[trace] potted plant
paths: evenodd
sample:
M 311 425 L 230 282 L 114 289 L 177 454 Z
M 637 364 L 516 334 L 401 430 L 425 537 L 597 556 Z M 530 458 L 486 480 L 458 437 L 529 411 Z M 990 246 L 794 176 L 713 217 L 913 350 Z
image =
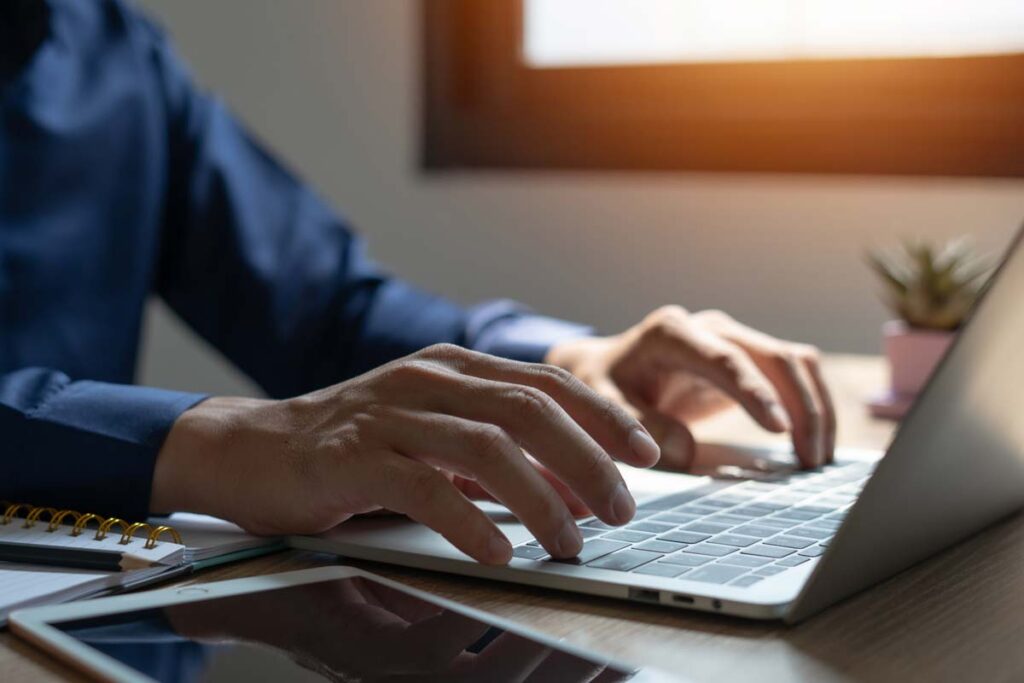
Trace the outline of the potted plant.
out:
M 873 415 L 897 419 L 903 416 L 925 384 L 946 351 L 984 286 L 991 268 L 984 260 L 978 258 L 965 240 L 958 240 L 936 248 L 923 242 L 907 243 L 900 250 L 889 252 L 871 252 L 868 257 L 869 263 L 883 283 L 883 298 L 897 318 L 883 324 L 883 344 L 890 371 L 889 391 L 870 402 Z

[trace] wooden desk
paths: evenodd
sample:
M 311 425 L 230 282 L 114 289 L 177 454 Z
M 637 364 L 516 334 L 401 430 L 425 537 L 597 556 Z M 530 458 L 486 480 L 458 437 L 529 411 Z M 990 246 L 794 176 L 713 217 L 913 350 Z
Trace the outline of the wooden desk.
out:
M 475 606 L 606 653 L 658 665 L 695 681 L 943 681 L 1024 680 L 1024 649 L 1019 642 L 1024 631 L 1024 523 L 1019 516 L 974 539 L 841 604 L 796 627 L 656 608 L 617 601 L 364 563 L 359 565 L 397 580 Z M 884 384 L 884 368 L 877 358 L 830 356 L 826 369 L 840 405 L 840 444 L 882 448 L 891 436 L 892 424 L 870 420 L 865 413 L 863 398 Z M 5 633 L 0 633 L 0 680 L 9 682 L 75 680 L 81 677 Z M 288 552 L 210 571 L 193 579 L 199 582 L 319 566 L 337 561 L 333 557 L 297 552 Z M 746 441 L 763 438 L 742 415 L 729 414 L 701 428 L 701 436 Z

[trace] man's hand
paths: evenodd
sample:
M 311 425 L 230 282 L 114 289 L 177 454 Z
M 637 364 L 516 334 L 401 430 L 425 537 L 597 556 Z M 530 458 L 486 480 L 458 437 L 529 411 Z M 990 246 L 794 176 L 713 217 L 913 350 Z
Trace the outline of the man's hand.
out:
M 221 516 L 255 533 L 321 533 L 356 514 L 385 509 L 403 513 L 439 532 L 462 551 L 484 563 L 506 563 L 512 547 L 493 522 L 468 499 L 494 498 L 508 507 L 554 557 L 573 557 L 582 545 L 572 514 L 591 511 L 608 524 L 621 525 L 631 520 L 636 506 L 611 458 L 639 466 L 652 466 L 659 458 L 659 447 L 635 418 L 561 368 L 505 360 L 449 345 L 438 345 L 340 384 L 289 400 L 211 398 L 183 414 L 174 425 L 157 459 L 151 502 L 153 511 L 188 510 Z
M 835 438 L 835 417 L 832 403 L 821 375 L 817 350 L 810 346 L 779 340 L 745 326 L 718 310 L 691 314 L 679 307 L 669 305 L 654 312 L 639 324 L 616 336 L 575 340 L 560 343 L 549 351 L 546 361 L 572 372 L 597 392 L 621 405 L 642 421 L 661 446 L 662 464 L 675 468 L 688 468 L 695 452 L 695 441 L 686 424 L 738 403 L 764 428 L 776 432 L 790 430 L 797 457 L 805 467 L 817 467 L 832 460 Z

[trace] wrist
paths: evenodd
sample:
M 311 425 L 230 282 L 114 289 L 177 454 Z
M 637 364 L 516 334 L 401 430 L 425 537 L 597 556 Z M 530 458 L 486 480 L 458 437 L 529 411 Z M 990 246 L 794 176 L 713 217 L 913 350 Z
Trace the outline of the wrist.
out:
M 583 337 L 558 342 L 550 347 L 544 358 L 544 363 L 556 366 L 577 374 L 578 369 L 585 364 L 587 360 L 607 349 L 608 343 L 608 338 L 602 337 Z
M 232 437 L 243 424 L 246 416 L 252 409 L 266 403 L 262 400 L 236 397 L 212 397 L 194 406 L 180 415 L 169 432 L 157 457 L 153 477 L 150 510 L 154 513 L 187 511 L 223 517 L 230 493 L 225 485 L 233 480 L 225 465 Z

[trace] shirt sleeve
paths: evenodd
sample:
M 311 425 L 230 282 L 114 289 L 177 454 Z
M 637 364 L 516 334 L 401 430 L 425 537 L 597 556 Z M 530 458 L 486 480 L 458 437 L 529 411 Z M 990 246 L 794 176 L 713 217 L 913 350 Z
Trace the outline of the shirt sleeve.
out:
M 219 100 L 195 88 L 187 70 L 162 34 L 150 26 L 153 67 L 165 100 L 171 158 L 166 218 L 157 287 L 161 296 L 196 331 L 257 382 L 272 397 L 292 396 L 345 379 L 434 343 L 448 342 L 524 361 L 541 361 L 551 344 L 568 337 L 588 334 L 590 328 L 532 314 L 520 305 L 501 300 L 467 309 L 392 276 L 367 257 L 364 241 L 320 197 L 269 153 L 242 127 Z M 409 226 L 409 245 L 425 237 Z
M 115 516 L 131 521 L 143 521 L 148 515 L 152 474 L 156 456 L 170 427 L 180 414 L 203 399 L 203 395 L 91 381 L 73 381 L 58 371 L 40 368 L 27 368 L 0 376 L 0 432 L 4 437 L 4 469 L 0 485 L 0 498 L 15 502 Z

